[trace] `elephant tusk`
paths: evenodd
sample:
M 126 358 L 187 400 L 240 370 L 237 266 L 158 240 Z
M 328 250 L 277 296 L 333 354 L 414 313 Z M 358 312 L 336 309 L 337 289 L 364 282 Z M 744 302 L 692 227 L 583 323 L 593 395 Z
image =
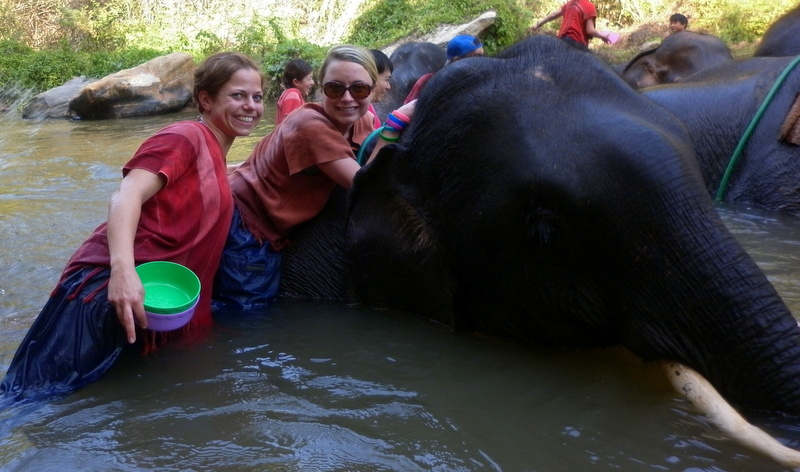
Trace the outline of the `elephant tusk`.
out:
M 673 386 L 725 433 L 738 442 L 760 453 L 770 457 L 782 465 L 794 468 L 800 467 L 800 452 L 783 445 L 763 430 L 746 421 L 717 391 L 703 376 L 691 368 L 677 362 L 661 361 L 661 365 Z

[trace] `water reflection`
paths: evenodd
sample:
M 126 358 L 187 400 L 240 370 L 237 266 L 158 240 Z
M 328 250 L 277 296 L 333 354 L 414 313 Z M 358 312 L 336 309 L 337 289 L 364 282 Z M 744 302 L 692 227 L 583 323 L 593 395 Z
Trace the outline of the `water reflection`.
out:
M 595 351 L 534 348 L 473 333 L 455 334 L 429 322 L 393 312 L 301 303 L 280 305 L 258 316 L 221 320 L 210 335 L 120 367 L 104 379 L 64 399 L 41 405 L 24 405 L 0 412 L 0 469 L 12 471 L 69 470 L 126 471 L 153 470 L 310 471 L 573 471 L 577 470 L 672 471 L 777 471 L 785 469 L 750 453 L 720 435 L 673 394 L 660 372 L 618 349 Z M 119 169 L 144 139 L 176 116 L 99 122 L 3 120 L 0 157 L 0 372 L 6 369 L 16 347 L 47 296 L 71 252 L 105 216 L 107 199 L 119 182 Z M 767 215 L 740 208 L 719 208 L 723 219 L 763 268 L 795 313 L 800 313 L 797 272 L 800 229 L 797 219 Z M 238 141 L 229 158 L 237 163 L 268 129 L 262 125 L 255 137 Z

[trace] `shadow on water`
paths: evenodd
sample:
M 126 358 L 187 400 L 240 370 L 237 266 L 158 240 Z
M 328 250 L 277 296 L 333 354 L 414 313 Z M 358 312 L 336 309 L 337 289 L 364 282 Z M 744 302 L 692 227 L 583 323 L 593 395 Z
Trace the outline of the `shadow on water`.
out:
M 453 333 L 428 321 L 395 312 L 310 303 L 282 303 L 264 313 L 222 318 L 207 336 L 118 367 L 103 379 L 69 396 L 40 404 L 22 404 L 0 411 L 0 469 L 10 471 L 87 470 L 106 471 L 181 470 L 272 471 L 560 471 L 595 470 L 652 471 L 776 471 L 787 470 L 748 452 L 721 435 L 673 392 L 659 370 L 618 349 L 593 351 L 529 347 L 475 333 Z M 107 198 L 119 183 L 119 168 L 143 140 L 175 116 L 102 122 L 47 122 L 5 121 L 0 154 L 0 371 L 5 371 L 18 344 L 52 288 L 68 256 L 104 217 Z M 741 209 L 719 208 L 723 219 L 759 263 L 796 313 L 800 313 L 797 271 L 798 221 Z M 261 131 L 229 158 L 240 161 L 266 129 Z

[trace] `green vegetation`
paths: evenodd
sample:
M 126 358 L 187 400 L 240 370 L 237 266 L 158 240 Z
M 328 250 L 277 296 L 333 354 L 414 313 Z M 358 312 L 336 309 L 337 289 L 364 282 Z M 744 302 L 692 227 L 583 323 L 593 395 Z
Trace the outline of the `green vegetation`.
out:
M 174 51 L 189 52 L 198 62 L 211 53 L 223 50 L 240 50 L 260 61 L 272 84 L 268 92 L 276 95 L 283 64 L 290 58 L 302 57 L 318 68 L 328 48 L 333 44 L 352 43 L 378 49 L 408 36 L 417 37 L 442 25 L 464 23 L 491 9 L 498 13 L 496 22 L 481 36 L 488 53 L 493 54 L 524 37 L 530 24 L 559 7 L 563 0 L 245 0 L 232 4 L 224 0 L 184 2 L 169 0 L 0 0 L 0 90 L 24 88 L 37 92 L 59 85 L 76 76 L 100 77 Z M 795 6 L 794 0 L 615 0 L 595 0 L 599 12 L 598 27 L 627 34 L 631 40 L 612 49 L 602 45 L 593 47 L 611 62 L 626 60 L 643 42 L 660 39 L 670 14 L 678 10 L 690 17 L 690 29 L 718 35 L 733 47 L 754 43 L 773 20 Z M 543 29 L 553 34 L 558 26 L 557 20 Z
M 459 24 L 472 19 L 490 10 L 494 10 L 497 14 L 495 23 L 481 37 L 488 53 L 491 54 L 517 41 L 523 37 L 533 18 L 531 11 L 518 2 L 511 0 L 502 1 L 484 0 L 383 0 L 376 3 L 354 21 L 350 41 L 357 44 L 369 44 L 379 48 L 407 35 L 420 35 L 434 30 L 442 24 Z

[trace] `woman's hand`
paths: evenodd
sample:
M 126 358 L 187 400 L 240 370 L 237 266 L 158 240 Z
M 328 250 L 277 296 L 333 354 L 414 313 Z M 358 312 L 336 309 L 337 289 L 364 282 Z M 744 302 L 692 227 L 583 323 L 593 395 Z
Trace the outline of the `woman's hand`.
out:
M 417 99 L 414 99 L 397 109 L 397 111 L 403 114 L 412 119 L 413 119 L 413 115 L 416 107 Z
M 405 116 L 413 121 L 413 115 L 416 107 L 417 99 L 414 99 L 396 110 L 395 111 Z M 367 161 L 367 163 L 371 162 L 373 158 L 377 155 L 381 148 L 388 144 L 388 140 L 382 139 L 379 137 L 375 146 Z M 381 133 L 394 141 L 400 137 L 400 132 L 396 131 L 388 130 L 384 127 Z
M 134 241 L 143 204 L 166 185 L 166 177 L 140 169 L 131 169 L 123 179 L 118 190 L 112 195 L 109 205 L 107 229 L 111 272 L 109 281 L 108 300 L 116 309 L 118 319 L 125 329 L 129 343 L 136 342 L 135 325 L 146 328 L 147 322 L 143 306 L 144 290 L 135 268 Z
M 143 304 L 144 294 L 143 286 L 134 266 L 124 267 L 113 267 L 109 281 L 108 294 L 108 300 L 115 308 L 119 322 L 125 329 L 128 342 L 132 344 L 136 341 L 135 327 L 137 324 L 143 328 L 148 326 Z

